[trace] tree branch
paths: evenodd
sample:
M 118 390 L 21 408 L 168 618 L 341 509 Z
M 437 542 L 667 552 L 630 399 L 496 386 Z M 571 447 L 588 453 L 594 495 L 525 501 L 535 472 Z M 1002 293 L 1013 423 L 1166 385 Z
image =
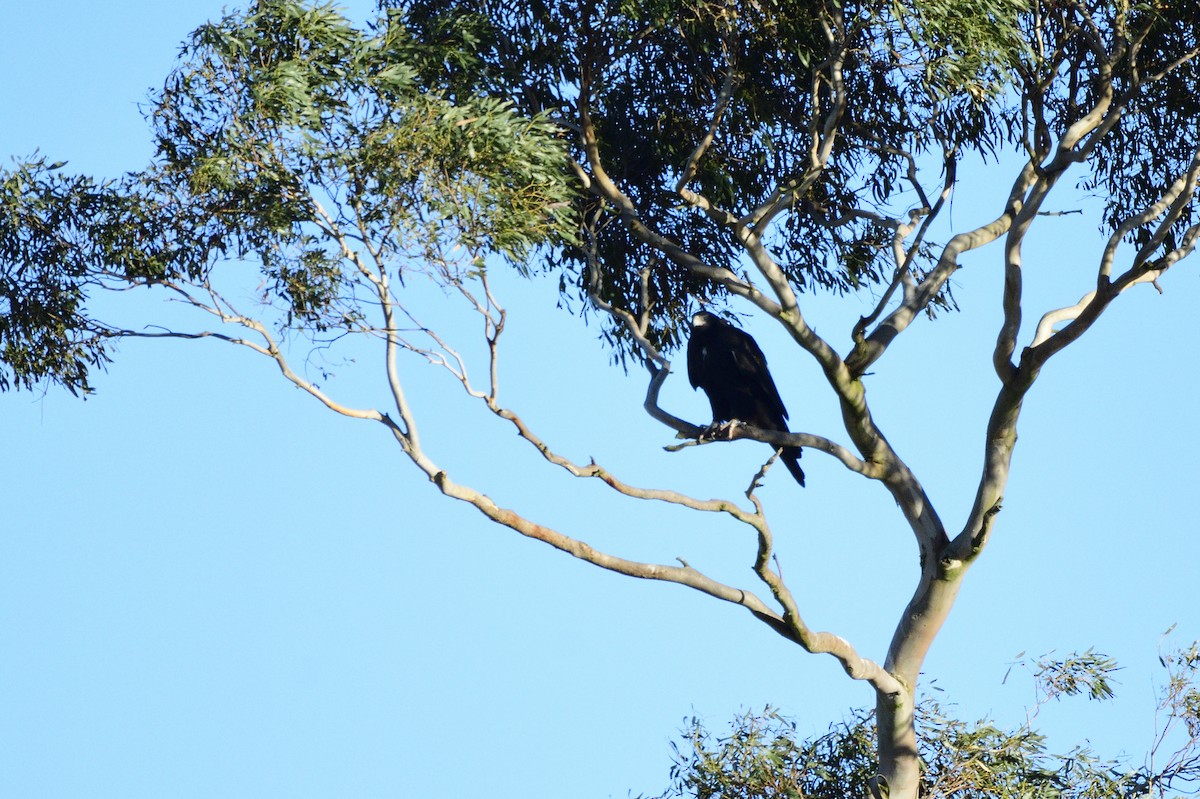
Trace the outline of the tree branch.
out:
M 577 105 L 582 142 L 590 172 L 583 173 L 589 190 L 613 204 L 627 230 L 638 239 L 695 274 L 722 285 L 733 294 L 746 297 L 762 306 L 773 307 L 774 303 L 750 284 L 745 283 L 731 270 L 710 265 L 643 223 L 640 218 L 632 201 L 619 188 L 605 169 L 599 151 L 599 141 L 589 108 L 591 100 L 591 66 L 586 56 L 581 59 L 581 90 Z
M 1200 147 L 1195 152 L 1186 173 L 1175 180 L 1158 201 L 1122 222 L 1109 239 L 1101 256 L 1097 279 L 1097 289 L 1087 292 L 1076 304 L 1046 312 L 1039 322 L 1030 348 L 1040 353 L 1043 361 L 1078 337 L 1115 297 L 1133 285 L 1155 281 L 1171 266 L 1194 251 L 1200 224 L 1194 224 L 1184 231 L 1178 246 L 1153 261 L 1148 260 L 1165 240 L 1172 227 L 1177 223 L 1195 195 L 1200 176 Z M 1116 281 L 1111 280 L 1111 272 L 1117 251 L 1123 239 L 1136 228 L 1148 224 L 1163 215 L 1153 235 L 1138 251 L 1130 267 Z M 1070 330 L 1056 331 L 1055 326 L 1063 322 L 1071 322 Z M 1047 348 L 1048 343 L 1065 334 L 1051 350 Z M 1074 324 L 1086 317 L 1092 320 L 1081 326 Z
M 696 175 L 699 163 L 715 139 L 716 133 L 728 108 L 734 92 L 740 81 L 732 55 L 733 49 L 726 45 L 724 49 L 726 57 L 726 72 L 723 84 L 718 94 L 706 133 L 689 156 L 682 173 L 675 187 L 675 191 L 680 194 Z
M 843 72 L 847 50 L 844 20 L 840 7 L 833 5 L 831 9 L 832 19 L 822 18 L 821 23 L 830 51 L 825 63 L 813 70 L 810 88 L 810 100 L 813 109 L 810 124 L 809 164 L 803 175 L 788 181 L 777 187 L 768 199 L 740 220 L 742 224 L 762 234 L 776 216 L 793 205 L 796 197 L 804 195 L 825 170 L 832 153 L 847 104 Z M 827 82 L 831 96 L 828 113 L 821 119 L 821 90 L 823 80 Z
M 951 275 L 959 268 L 959 257 L 964 253 L 981 247 L 997 239 L 1008 231 L 1024 194 L 1036 180 L 1036 167 L 1031 161 L 1024 168 L 1014 182 L 1004 211 L 992 221 L 969 231 L 955 235 L 945 246 L 937 264 L 898 308 L 880 323 L 871 334 L 862 340 L 847 358 L 847 367 L 853 375 L 861 375 L 883 355 L 889 345 L 935 298 Z
M 445 495 L 470 504 L 491 520 L 532 539 L 540 541 L 581 560 L 611 571 L 633 577 L 677 583 L 730 603 L 742 606 L 781 635 L 801 645 L 805 650 L 815 654 L 831 654 L 852 678 L 869 682 L 879 693 L 892 694 L 901 690 L 895 679 L 875 663 L 860 656 L 848 642 L 832 633 L 810 631 L 796 616 L 786 620 L 769 607 L 753 593 L 717 582 L 686 564 L 680 567 L 626 560 L 597 550 L 584 542 L 529 520 L 514 511 L 500 507 L 487 497 L 468 487 L 456 483 L 419 452 L 418 464 Z
M 890 220 L 895 230 L 893 238 L 893 257 L 896 263 L 896 269 L 892 281 L 870 315 L 860 318 L 852 331 L 851 337 L 856 345 L 862 342 L 867 328 L 875 322 L 889 303 L 896 289 L 903 285 L 902 304 L 912 302 L 917 285 L 912 275 L 911 267 L 929 227 L 937 217 L 952 192 L 956 181 L 957 161 L 952 152 L 944 151 L 946 176 L 937 201 L 930 209 L 924 199 L 924 191 L 919 191 L 926 204 L 923 208 L 911 211 L 909 223 L 902 225 L 896 220 Z M 923 216 L 924 220 L 911 246 L 905 249 L 904 241 L 916 225 L 917 219 Z M 916 184 L 914 175 L 910 178 Z

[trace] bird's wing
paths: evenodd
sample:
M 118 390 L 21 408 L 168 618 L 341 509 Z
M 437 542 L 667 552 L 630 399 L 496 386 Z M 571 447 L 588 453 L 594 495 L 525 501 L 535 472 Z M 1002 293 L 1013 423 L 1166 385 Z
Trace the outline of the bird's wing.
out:
M 741 373 L 748 385 L 752 386 L 757 399 L 764 404 L 771 414 L 781 421 L 788 419 L 788 413 L 771 375 L 764 355 L 752 336 L 739 329 L 730 327 L 730 345 L 729 349 L 733 356 L 737 371 Z
M 687 364 L 689 380 L 694 390 L 702 386 L 704 370 L 703 359 L 704 340 L 707 336 L 701 331 L 694 329 L 689 339 L 687 353 Z

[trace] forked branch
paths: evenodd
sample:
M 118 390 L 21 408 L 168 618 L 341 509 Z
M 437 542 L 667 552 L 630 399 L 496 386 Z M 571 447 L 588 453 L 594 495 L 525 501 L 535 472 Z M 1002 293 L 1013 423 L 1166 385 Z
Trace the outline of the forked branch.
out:
M 1040 320 L 1030 347 L 1041 355 L 1043 361 L 1081 335 L 1116 296 L 1131 287 L 1143 283 L 1154 283 L 1170 267 L 1193 252 L 1200 233 L 1200 223 L 1192 224 L 1183 231 L 1174 247 L 1155 258 L 1153 254 L 1157 253 L 1194 199 L 1200 178 L 1200 147 L 1195 152 L 1187 171 L 1172 183 L 1159 200 L 1124 221 L 1112 234 L 1100 258 L 1096 289 L 1088 291 L 1076 304 L 1046 312 Z M 1158 223 L 1153 232 L 1139 249 L 1127 270 L 1114 280 L 1111 276 L 1112 268 L 1121 243 L 1134 230 L 1152 223 L 1157 219 Z M 1071 323 L 1060 332 L 1056 327 L 1065 322 Z

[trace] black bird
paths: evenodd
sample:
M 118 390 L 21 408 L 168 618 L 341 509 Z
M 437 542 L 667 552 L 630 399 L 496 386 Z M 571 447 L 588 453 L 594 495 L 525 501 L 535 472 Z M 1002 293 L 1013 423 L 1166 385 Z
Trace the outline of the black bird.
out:
M 711 402 L 714 426 L 735 419 L 765 430 L 789 432 L 786 423 L 788 414 L 768 369 L 765 357 L 756 342 L 749 334 L 706 311 L 701 311 L 692 316 L 691 335 L 688 346 L 688 375 L 693 388 L 702 388 Z M 801 486 L 805 486 L 805 476 L 798 463 L 802 450 L 798 447 L 784 447 L 780 456 L 789 471 Z

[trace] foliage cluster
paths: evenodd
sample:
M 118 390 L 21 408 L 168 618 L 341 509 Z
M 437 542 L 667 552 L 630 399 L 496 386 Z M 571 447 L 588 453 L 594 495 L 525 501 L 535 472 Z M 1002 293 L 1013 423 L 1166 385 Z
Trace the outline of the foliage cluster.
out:
M 479 63 L 473 74 L 484 91 L 514 98 L 527 114 L 558 110 L 569 125 L 575 109 L 585 106 L 597 129 L 601 160 L 637 211 L 637 219 L 705 262 L 738 270 L 739 248 L 723 229 L 680 202 L 674 187 L 688 183 L 715 205 L 741 214 L 789 195 L 793 210 L 776 239 L 788 278 L 802 290 L 847 291 L 886 283 L 889 232 L 875 216 L 855 213 L 862 206 L 894 204 L 910 164 L 908 153 L 922 154 L 934 144 L 934 131 L 946 139 L 956 158 L 969 153 L 990 153 L 1011 139 L 1010 110 L 1002 100 L 1004 65 L 1015 60 L 1024 46 L 1014 22 L 1021 0 L 990 0 L 986 3 L 923 2 L 915 16 L 908 5 L 882 0 L 841 4 L 802 0 L 745 3 L 716 0 L 639 0 L 513 4 L 496 1 L 402 0 L 398 3 L 418 38 L 432 39 L 449 19 L 470 19 L 479 41 Z M 619 223 L 623 211 L 593 198 L 581 208 L 595 251 L 586 268 L 603 270 L 603 280 L 586 274 L 579 251 L 562 252 L 556 260 L 585 295 L 599 284 L 604 300 L 633 313 L 641 311 L 642 273 L 648 274 L 653 343 L 667 349 L 677 346 L 695 298 L 715 299 L 722 289 L 681 269 L 668 268 Z M 833 160 L 820 170 L 811 157 L 813 129 L 834 102 L 846 105 Z M 845 98 L 838 98 L 820 72 L 831 56 L 828 36 L 845 36 Z M 702 161 L 691 158 L 697 142 L 720 129 Z M 623 352 L 624 332 L 611 327 L 606 334 Z M 832 18 L 846 22 L 835 35 Z
M 93 280 L 92 263 L 85 253 L 90 246 L 87 232 L 94 219 L 111 211 L 111 195 L 89 178 L 64 174 L 62 162 L 50 163 L 38 155 L 10 171 L 0 171 L 0 391 L 15 388 L 31 389 L 43 382 L 57 383 L 75 394 L 89 392 L 88 370 L 109 362 L 102 330 L 90 319 L 84 306 L 88 288 Z
M 362 305 L 379 280 L 402 285 L 413 271 L 447 282 L 482 266 L 485 255 L 497 255 L 524 269 L 533 250 L 546 243 L 575 239 L 574 188 L 560 131 L 542 115 L 522 116 L 506 100 L 473 95 L 450 98 L 419 80 L 433 59 L 440 65 L 461 58 L 470 40 L 445 41 L 435 50 L 414 40 L 396 14 L 385 15 L 368 31 L 359 31 L 330 4 L 311 7 L 288 0 L 261 0 L 249 10 L 200 27 L 182 49 L 181 64 L 152 98 L 150 115 L 159 154 L 149 168 L 103 184 L 83 176 L 67 177 L 40 158 L 0 173 L 0 280 L 4 383 L 25 387 L 45 378 L 87 392 L 87 369 L 106 360 L 105 338 L 129 333 L 87 316 L 88 292 L 158 284 L 178 293 L 216 292 L 210 278 L 219 265 L 261 262 L 262 300 L 281 309 L 281 327 L 317 333 L 375 330 Z M 213 297 L 208 307 L 219 310 L 223 302 Z
M 1161 656 L 1168 681 L 1159 690 L 1157 734 L 1140 766 L 1101 757 L 1083 745 L 1061 755 L 1050 751 L 1047 738 L 1032 727 L 1040 709 L 1046 702 L 1076 695 L 1100 702 L 1113 698 L 1111 682 L 1117 663 L 1090 650 L 1058 659 L 1047 655 L 1030 664 L 1020 660 L 1034 678 L 1038 700 L 1025 723 L 1005 730 L 989 719 L 965 722 L 931 696 L 921 701 L 918 712 L 922 774 L 921 796 L 930 799 L 1130 799 L 1193 796 L 1200 792 L 1200 658 L 1194 645 Z M 873 795 L 876 730 L 873 711 L 857 710 L 821 735 L 801 740 L 796 723 L 769 706 L 760 713 L 746 712 L 731 722 L 729 733 L 717 737 L 695 716 L 683 732 L 683 749 L 674 743 L 670 787 L 656 799 L 838 799 Z
M 599 161 L 630 203 L 626 208 L 592 195 L 581 207 L 593 257 L 566 250 L 552 259 L 583 295 L 599 288 L 605 302 L 631 313 L 650 313 L 649 340 L 662 350 L 678 346 L 694 303 L 721 299 L 726 287 L 672 264 L 628 228 L 632 217 L 705 265 L 743 272 L 743 252 L 730 230 L 739 221 L 771 247 L 791 285 L 799 291 L 868 291 L 890 281 L 890 220 L 928 211 L 937 201 L 934 172 L 951 185 L 958 161 L 1015 153 L 1043 163 L 1051 156 L 1052 131 L 1064 131 L 1096 106 L 1108 70 L 1121 112 L 1088 143 L 1097 154 L 1080 180 L 1105 196 L 1107 230 L 1112 232 L 1131 211 L 1157 200 L 1165 176 L 1186 171 L 1200 126 L 1195 99 L 1197 16 L 1185 0 L 1059 2 L 926 0 L 917 4 L 882 0 L 768 0 L 599 0 L 513 4 L 497 0 L 384 0 L 402 12 L 417 40 L 436 43 L 455 20 L 470 28 L 476 51 L 470 66 L 435 79 L 514 100 L 526 114 L 553 112 L 572 129 L 586 113 L 596 132 Z M 758 223 L 765 210 L 783 202 L 789 211 L 777 230 Z M 614 324 L 604 333 L 622 355 L 633 348 L 626 330 Z M 909 266 L 919 280 L 936 243 L 926 240 Z M 928 311 L 954 303 L 945 283 Z M 680 200 L 683 188 L 704 199 L 702 208 Z M 829 140 L 829 158 L 818 157 L 816 141 Z M 1144 245 L 1152 234 L 1141 228 L 1128 234 Z M 1153 108 L 1164 124 L 1140 124 Z

